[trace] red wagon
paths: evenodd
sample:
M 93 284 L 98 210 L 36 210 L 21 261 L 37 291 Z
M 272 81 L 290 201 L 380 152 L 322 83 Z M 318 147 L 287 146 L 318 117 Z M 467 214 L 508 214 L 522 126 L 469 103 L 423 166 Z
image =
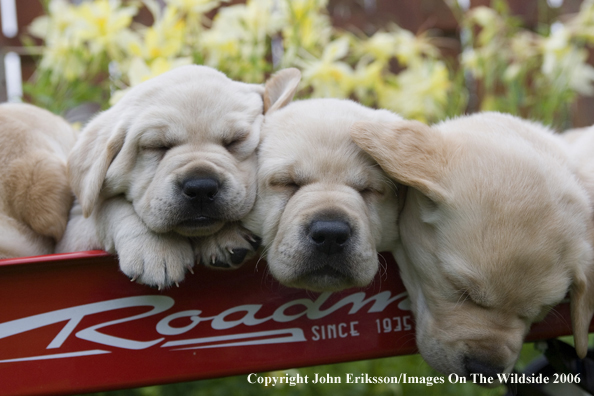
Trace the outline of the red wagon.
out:
M 397 266 L 390 253 L 380 257 L 386 268 L 369 287 L 334 293 L 316 293 L 282 287 L 268 275 L 265 262 L 254 260 L 236 271 L 214 271 L 199 267 L 179 287 L 161 291 L 131 282 L 118 271 L 117 259 L 101 251 L 94 251 L 16 259 L 0 260 L 0 394 L 5 395 L 48 394 L 70 394 L 218 377 L 239 374 L 415 353 L 414 324 L 406 292 L 398 275 Z M 554 313 L 532 328 L 529 340 L 545 339 L 571 334 L 568 304 L 563 302 Z

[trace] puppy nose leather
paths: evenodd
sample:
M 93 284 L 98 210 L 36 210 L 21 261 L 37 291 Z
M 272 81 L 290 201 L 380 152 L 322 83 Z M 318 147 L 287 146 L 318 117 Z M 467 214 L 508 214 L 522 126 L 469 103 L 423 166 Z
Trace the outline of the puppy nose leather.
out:
M 190 179 L 186 179 L 182 184 L 182 193 L 186 199 L 198 202 L 205 204 L 213 201 L 218 193 L 219 189 L 219 183 L 216 179 L 210 178 L 192 178 Z
M 351 235 L 351 228 L 346 222 L 334 220 L 335 221 L 313 221 L 310 226 L 310 238 L 319 252 L 329 255 L 337 254 L 343 251 L 344 247 Z

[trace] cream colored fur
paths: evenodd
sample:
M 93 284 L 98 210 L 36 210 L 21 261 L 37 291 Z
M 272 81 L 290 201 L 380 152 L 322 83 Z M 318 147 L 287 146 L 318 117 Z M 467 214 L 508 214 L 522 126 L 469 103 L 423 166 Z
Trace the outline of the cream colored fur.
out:
M 578 354 L 583 357 L 587 347 L 587 329 L 594 308 L 593 297 L 592 201 L 577 174 L 576 165 L 565 142 L 540 125 L 499 113 L 483 113 L 449 120 L 430 127 L 414 121 L 387 124 L 361 123 L 354 127 L 352 135 L 359 146 L 372 155 L 393 179 L 410 187 L 399 221 L 400 238 L 394 251 L 406 287 L 409 292 L 416 321 L 417 344 L 422 355 L 430 365 L 441 372 L 462 375 L 477 372 L 491 375 L 512 369 L 531 324 L 538 321 L 570 291 L 573 308 L 573 324 Z
M 253 236 L 238 223 L 252 208 L 256 195 L 256 148 L 260 140 L 260 129 L 263 118 L 265 90 L 263 86 L 232 81 L 223 74 L 209 67 L 193 65 L 178 68 L 135 87 L 113 107 L 94 118 L 85 128 L 69 159 L 70 178 L 78 201 L 73 209 L 67 231 L 58 248 L 61 252 L 94 249 L 102 249 L 118 255 L 121 270 L 131 278 L 145 284 L 163 287 L 182 280 L 186 271 L 194 265 L 196 258 L 205 265 L 232 267 L 237 265 L 237 252 L 253 251 Z M 203 200 L 196 199 L 194 186 L 205 179 L 216 182 L 217 188 Z M 294 76 L 294 68 L 278 73 L 278 85 Z M 188 181 L 192 182 L 192 191 L 188 190 Z
M 577 277 L 573 287 L 573 294 L 581 298 L 572 298 L 572 320 L 576 345 L 576 349 L 580 352 L 580 357 L 584 355 L 587 348 L 587 337 L 588 329 L 594 309 L 594 270 L 590 269 L 584 269 L 583 273 Z M 593 127 L 576 129 L 565 132 L 562 136 L 570 146 L 570 156 L 577 165 L 577 169 L 578 177 L 588 194 L 590 207 L 594 213 L 594 125 Z M 594 232 L 591 230 L 591 240 L 594 246 Z M 594 217 L 590 216 L 590 220 L 594 228 Z
M 373 160 L 359 149 L 350 138 L 349 129 L 356 121 L 398 122 L 401 117 L 384 110 L 371 110 L 348 100 L 326 99 L 313 99 L 296 102 L 270 110 L 266 115 L 262 130 L 263 138 L 258 153 L 258 197 L 253 211 L 245 220 L 246 226 L 262 237 L 270 273 L 284 285 L 318 291 L 360 287 L 370 284 L 378 270 L 377 252 L 392 245 L 396 239 L 397 199 L 393 185 Z M 313 240 L 312 232 L 315 222 L 328 222 L 348 227 L 351 236 L 339 247 L 335 246 L 340 252 L 329 254 L 320 251 Z
M 69 211 L 73 198 L 68 182 L 66 171 L 66 159 L 76 140 L 76 133 L 64 120 L 48 111 L 26 104 L 1 104 L 0 109 L 0 180 L 0 258 L 30 256 L 54 253 L 55 242 L 61 238 L 65 230 Z

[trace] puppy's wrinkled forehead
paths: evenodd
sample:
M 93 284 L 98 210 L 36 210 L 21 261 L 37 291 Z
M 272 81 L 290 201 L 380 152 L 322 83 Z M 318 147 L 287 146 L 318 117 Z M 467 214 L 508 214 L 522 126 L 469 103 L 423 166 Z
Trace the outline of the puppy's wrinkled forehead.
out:
M 391 113 L 367 109 L 348 101 L 327 99 L 323 100 L 297 102 L 266 117 L 263 128 L 264 142 L 260 148 L 262 161 L 261 170 L 263 174 L 272 173 L 280 168 L 290 172 L 295 179 L 305 179 L 309 182 L 323 182 L 347 184 L 352 185 L 361 180 L 368 180 L 376 174 L 382 174 L 374 160 L 355 145 L 350 136 L 350 128 L 357 121 L 373 119 L 377 117 L 393 118 L 398 117 Z
M 207 137 L 210 133 L 219 137 L 227 132 L 232 136 L 239 130 L 249 131 L 253 123 L 263 113 L 262 86 L 243 83 L 231 80 L 222 73 L 208 67 L 192 65 L 178 68 L 137 86 L 124 96 L 118 104 L 127 109 L 133 119 L 140 123 L 148 119 L 160 119 L 163 125 L 170 124 L 180 125 L 190 132 L 195 132 L 195 135 Z

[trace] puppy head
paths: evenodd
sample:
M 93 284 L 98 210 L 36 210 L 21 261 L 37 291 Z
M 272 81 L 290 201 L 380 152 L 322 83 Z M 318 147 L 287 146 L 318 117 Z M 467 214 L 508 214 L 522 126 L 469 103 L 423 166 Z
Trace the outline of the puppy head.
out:
M 212 234 L 222 227 L 225 222 L 238 220 L 248 213 L 255 199 L 256 148 L 260 139 L 260 128 L 263 116 L 263 100 L 264 90 L 262 86 L 232 81 L 223 74 L 211 68 L 193 65 L 179 68 L 152 79 L 134 88 L 112 108 L 100 114 L 86 127 L 69 160 L 69 170 L 73 188 L 82 206 L 85 217 L 89 216 L 98 200 L 121 194 L 125 195 L 149 229 L 158 233 L 173 231 L 186 236 L 196 236 Z M 276 76 L 277 84 L 282 85 L 293 81 L 294 69 L 289 69 Z
M 375 162 L 352 142 L 349 133 L 350 125 L 359 120 L 399 120 L 399 117 L 386 111 L 370 110 L 350 101 L 330 99 L 317 99 L 295 102 L 284 108 L 266 113 L 263 129 L 263 140 L 259 149 L 258 196 L 254 210 L 247 220 L 248 228 L 259 231 L 267 250 L 267 260 L 272 275 L 285 285 L 319 291 L 365 286 L 372 280 L 378 269 L 377 251 L 396 239 L 396 221 L 397 213 L 396 196 L 393 186 Z
M 417 344 L 426 361 L 435 368 L 445 373 L 494 375 L 512 369 L 531 324 L 539 320 L 571 290 L 579 289 L 578 293 L 572 292 L 572 302 L 582 301 L 583 305 L 576 304 L 574 325 L 576 333 L 585 329 L 585 334 L 575 337 L 587 340 L 587 329 L 591 315 L 585 300 L 589 284 L 585 274 L 592 274 L 592 248 L 588 239 L 591 214 L 585 193 L 573 174 L 561 146 L 552 135 L 535 125 L 510 116 L 488 113 L 447 121 L 432 128 L 417 122 L 403 122 L 390 125 L 358 124 L 352 132 L 356 143 L 373 156 L 392 178 L 410 187 L 399 222 L 401 241 L 396 252 L 403 280 L 410 295 L 417 323 Z M 585 349 L 578 349 L 578 353 L 585 354 Z

